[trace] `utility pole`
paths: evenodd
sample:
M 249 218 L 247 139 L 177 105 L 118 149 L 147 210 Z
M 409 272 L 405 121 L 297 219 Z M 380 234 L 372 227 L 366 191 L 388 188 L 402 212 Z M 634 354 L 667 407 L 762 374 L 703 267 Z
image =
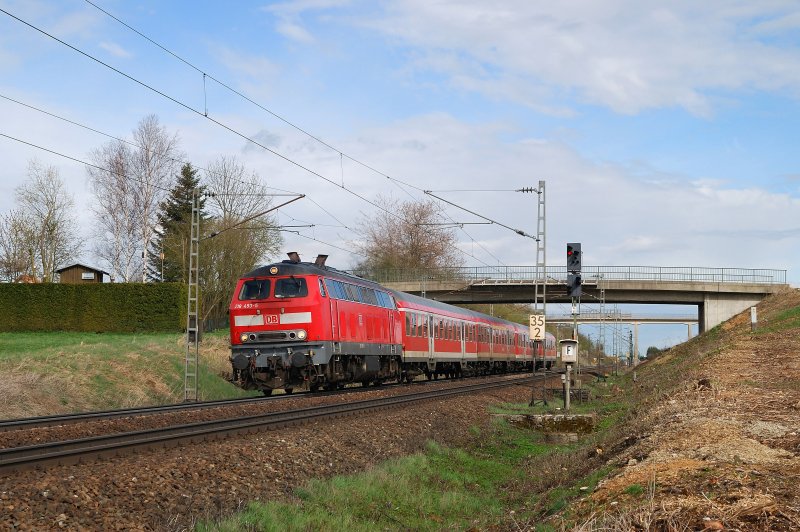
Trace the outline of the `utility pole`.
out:
M 184 396 L 185 402 L 198 400 L 199 347 L 200 326 L 199 317 L 199 269 L 198 264 L 199 258 L 200 210 L 200 199 L 197 189 L 193 190 L 190 235 L 190 241 L 188 283 L 187 326 L 186 325 L 187 343 L 185 357 Z
M 633 334 L 632 330 L 629 330 L 629 351 L 630 355 L 629 362 L 629 366 L 635 365 L 633 361 L 635 356 L 634 350 L 633 335 Z
M 200 238 L 200 196 L 196 188 L 192 197 L 192 208 L 190 234 L 187 317 L 187 343 L 185 355 L 184 396 L 184 401 L 197 401 L 199 397 L 199 341 L 202 330 L 202 325 L 199 319 L 199 241 L 213 238 L 224 232 L 234 229 L 261 216 L 305 197 L 305 195 L 300 194 L 290 200 L 248 217 L 225 228 Z
M 517 190 L 517 192 L 537 194 L 537 228 L 535 236 L 536 246 L 536 252 L 534 298 L 534 313 L 539 314 L 539 303 L 541 300 L 542 329 L 544 334 L 544 317 L 546 317 L 546 286 L 547 282 L 546 261 L 546 205 L 545 182 L 543 179 L 538 182 L 538 188 L 527 187 Z M 534 351 L 533 360 L 533 370 L 535 373 L 536 365 L 536 354 Z M 542 337 L 541 344 L 543 348 L 542 363 L 544 366 L 544 337 Z

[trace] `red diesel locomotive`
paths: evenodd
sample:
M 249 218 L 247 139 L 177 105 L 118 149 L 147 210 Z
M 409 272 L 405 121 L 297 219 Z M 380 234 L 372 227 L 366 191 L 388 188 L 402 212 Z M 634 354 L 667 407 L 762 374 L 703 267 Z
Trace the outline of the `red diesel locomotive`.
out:
M 379 284 L 325 266 L 326 256 L 320 255 L 314 263 L 302 263 L 296 253 L 289 253 L 290 260 L 261 267 L 243 276 L 238 282 L 230 306 L 232 382 L 245 389 L 257 389 L 268 395 L 276 388 L 290 393 L 296 388 L 334 389 L 356 381 L 365 384 L 396 380 L 409 382 L 420 374 L 435 379 L 441 375 L 453 377 L 512 371 L 531 371 L 533 365 L 549 368 L 556 359 L 555 338 L 548 333 L 544 342 L 532 342 L 528 336 L 528 327 L 469 310 L 385 288 Z

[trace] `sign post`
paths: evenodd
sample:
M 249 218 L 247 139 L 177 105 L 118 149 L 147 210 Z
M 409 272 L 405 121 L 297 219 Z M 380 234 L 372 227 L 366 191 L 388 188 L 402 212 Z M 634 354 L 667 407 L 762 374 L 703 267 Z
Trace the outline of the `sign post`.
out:
M 532 363 L 532 373 L 535 374 L 537 366 L 536 355 L 540 345 L 542 349 L 542 368 L 546 367 L 544 358 L 545 354 L 545 330 L 546 320 L 544 310 L 539 313 L 529 315 L 529 336 L 530 340 L 533 344 Z M 544 378 L 542 381 L 541 399 L 544 405 L 547 406 L 546 389 L 546 381 Z M 534 406 L 536 402 L 536 383 L 534 379 L 532 386 L 532 391 L 531 400 L 528 406 Z
M 562 362 L 566 364 L 565 389 L 564 403 L 565 411 L 569 412 L 570 407 L 570 391 L 571 381 L 572 365 L 577 362 L 578 342 L 576 339 L 565 339 L 560 341 L 561 353 Z

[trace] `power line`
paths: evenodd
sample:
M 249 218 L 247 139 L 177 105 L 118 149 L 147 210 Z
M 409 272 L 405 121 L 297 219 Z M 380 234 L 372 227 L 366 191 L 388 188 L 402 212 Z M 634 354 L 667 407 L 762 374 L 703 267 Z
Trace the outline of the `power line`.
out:
M 425 190 L 425 193 L 429 195 L 453 206 L 464 211 L 479 217 L 493 224 L 495 224 L 510 230 L 516 233 L 521 236 L 526 237 L 538 241 L 538 238 L 528 234 L 521 230 L 511 227 L 487 217 L 449 201 L 435 195 L 430 191 Z
M 238 96 L 284 123 L 339 154 L 341 158 L 345 158 L 386 178 L 416 189 L 422 192 L 421 188 L 393 177 L 346 153 L 268 108 L 252 99 L 224 82 L 209 74 L 202 69 L 156 41 L 96 4 L 89 0 L 84 0 L 89 4 L 154 45 L 196 71 L 202 74 L 204 79 L 208 78 Z
M 0 132 L 0 136 L 4 137 L 9 139 L 61 157 L 106 172 L 122 177 L 126 177 L 146 186 L 151 186 L 159 190 L 164 191 L 169 193 L 171 190 L 151 183 L 147 183 L 135 177 L 111 169 L 105 168 L 53 150 L 44 147 L 15 137 Z
M 92 55 L 74 46 L 38 27 L 12 14 L 0 7 L 1 12 L 40 33 L 139 85 L 155 93 L 185 109 L 205 118 L 222 128 L 299 168 L 345 191 L 378 209 L 398 219 L 403 219 L 401 217 L 351 189 L 315 171 L 279 152 L 274 150 L 230 126 L 211 117 L 206 112 L 202 112 L 190 105 L 120 70 Z M 397 183 L 422 191 L 422 188 L 392 177 L 361 161 L 336 150 L 341 155 Z M 477 257 L 456 247 L 458 251 L 477 260 L 485 265 L 489 266 Z M 318 141 L 335 150 L 333 147 L 302 129 L 298 129 Z M 234 90 L 238 94 L 249 101 L 273 114 L 267 109 Z M 291 122 L 286 121 L 286 123 L 295 127 Z M 142 35 L 158 46 L 154 41 Z M 285 121 L 282 117 L 275 116 Z
M 158 89 L 114 67 L 36 26 L 10 13 L 4 9 L 0 8 L 1 12 L 22 23 L 34 30 L 54 40 L 93 61 L 147 89 L 163 97 L 185 109 L 205 118 L 226 130 L 288 162 L 293 165 L 328 182 L 337 187 L 342 189 L 375 207 L 386 212 L 391 215 L 397 217 L 397 215 L 383 208 L 367 198 L 294 160 L 283 154 L 272 149 L 230 126 L 211 117 L 188 104 L 173 97 Z
M 202 75 L 205 95 L 205 82 L 206 78 L 210 79 L 226 89 L 291 127 L 339 154 L 342 176 L 341 188 L 345 189 L 343 177 L 344 169 L 341 163 L 345 157 L 349 160 L 371 171 L 388 179 L 396 186 L 412 198 L 417 199 L 401 185 L 423 192 L 422 188 L 391 176 L 364 162 L 346 153 L 301 127 L 225 83 L 166 47 L 90 0 L 84 1 L 141 37 Z M 488 254 L 502 264 L 501 260 L 478 242 L 461 227 L 462 232 Z M 473 255 L 458 249 L 462 253 L 472 257 L 487 266 L 490 266 Z M 207 105 L 202 116 L 208 117 Z
M 56 114 L 41 108 L 1 94 L 0 97 L 19 105 L 73 125 L 140 149 L 144 148 L 135 143 Z M 132 176 L 113 171 L 105 168 L 33 143 L 7 135 L 2 134 L 7 138 L 73 161 L 104 171 L 131 178 L 140 183 L 141 181 Z M 359 233 L 348 226 L 320 204 L 314 200 L 306 196 L 306 198 L 331 217 L 341 225 L 337 226 L 322 224 L 313 224 L 318 226 L 335 227 L 342 227 L 352 232 Z M 279 194 L 251 194 L 253 195 L 274 197 L 281 196 L 295 196 L 300 195 L 295 192 L 279 188 L 266 186 L 265 188 L 279 191 Z M 208 197 L 221 197 L 247 195 L 243 194 L 207 193 Z M 218 173 L 201 166 L 195 166 L 198 170 L 202 170 L 210 174 Z M 175 162 L 190 163 L 191 161 L 169 157 L 167 159 Z M 257 184 L 237 179 L 235 180 L 247 185 L 257 186 Z M 155 187 L 160 190 L 170 192 L 162 187 Z
M 300 196 L 274 207 L 268 209 L 248 217 L 228 227 L 224 228 L 217 232 L 213 232 L 204 239 L 206 239 L 215 237 L 224 232 L 231 230 L 252 220 L 270 212 L 271 212 L 305 197 L 305 195 L 298 195 Z

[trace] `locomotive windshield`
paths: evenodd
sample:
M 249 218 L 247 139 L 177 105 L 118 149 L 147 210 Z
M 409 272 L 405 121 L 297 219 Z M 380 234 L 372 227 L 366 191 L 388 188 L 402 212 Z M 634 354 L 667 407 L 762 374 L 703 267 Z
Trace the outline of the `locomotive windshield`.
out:
M 275 298 L 283 298 L 304 297 L 308 295 L 308 290 L 305 278 L 300 278 L 290 277 L 276 280 L 275 291 Z
M 270 287 L 270 281 L 265 279 L 253 280 L 245 281 L 239 295 L 239 300 L 251 300 L 266 299 L 269 297 Z

